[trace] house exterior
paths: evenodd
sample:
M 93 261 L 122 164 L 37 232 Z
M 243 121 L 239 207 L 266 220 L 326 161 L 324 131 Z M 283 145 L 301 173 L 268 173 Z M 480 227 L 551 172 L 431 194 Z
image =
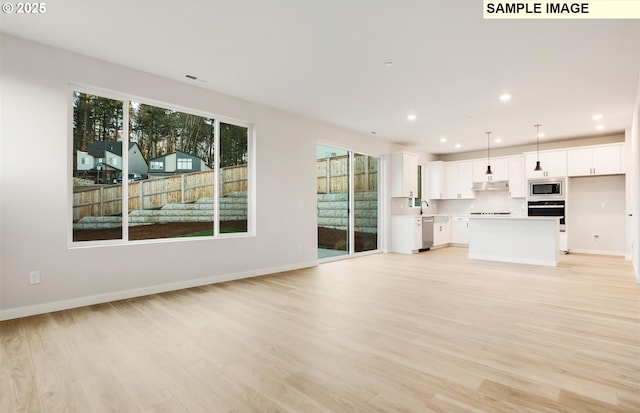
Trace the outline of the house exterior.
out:
M 173 153 L 154 158 L 149 161 L 149 167 L 148 171 L 149 175 L 158 177 L 184 173 L 210 171 L 211 169 L 203 159 L 187 153 L 178 150 Z
M 95 168 L 96 161 L 94 157 L 87 152 L 78 150 L 76 152 L 76 171 L 89 171 Z
M 104 141 L 101 141 L 92 143 L 87 149 L 87 151 L 76 151 L 76 169 L 78 175 L 84 174 L 85 175 L 95 176 L 101 181 L 108 182 L 121 176 L 123 166 L 122 155 L 122 142 Z M 143 156 L 137 143 L 133 142 L 129 144 L 128 157 L 129 173 L 136 174 L 143 176 L 147 175 L 149 168 L 147 162 Z

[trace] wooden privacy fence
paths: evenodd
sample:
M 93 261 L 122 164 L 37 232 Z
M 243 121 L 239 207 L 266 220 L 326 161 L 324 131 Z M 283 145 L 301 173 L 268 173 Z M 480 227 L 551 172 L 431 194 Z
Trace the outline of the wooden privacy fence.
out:
M 198 198 L 213 197 L 214 171 L 203 172 L 188 174 L 183 174 L 161 179 L 153 179 L 134 182 L 129 184 L 129 210 L 140 209 L 156 209 L 172 203 L 182 203 L 195 202 Z
M 206 171 L 172 176 L 158 179 L 150 179 L 128 183 L 128 202 L 129 210 L 140 209 L 157 209 L 172 203 L 189 203 L 201 198 L 214 197 L 214 171 Z M 122 196 L 122 186 L 118 184 L 98 187 L 75 188 L 73 196 L 73 216 L 74 222 L 86 216 L 105 216 L 121 214 Z M 347 192 L 349 185 L 349 157 L 346 155 L 317 160 L 317 194 Z M 354 159 L 354 188 L 355 192 L 366 191 L 376 191 L 378 187 L 378 158 L 355 154 Z M 222 180 L 221 195 L 226 196 L 233 193 L 247 191 L 247 165 L 220 168 Z
M 349 155 L 345 155 L 317 160 L 317 193 L 322 194 L 331 193 L 348 192 L 349 186 Z M 369 191 L 376 191 L 378 188 L 378 159 L 364 155 L 354 154 L 354 192 Z
M 149 179 L 128 183 L 128 210 L 143 209 L 158 209 L 168 204 L 194 202 L 201 198 L 210 198 L 214 196 L 215 171 L 206 171 L 172 176 L 158 179 Z M 118 215 L 122 213 L 122 186 L 119 184 L 106 186 L 74 189 L 73 198 L 73 218 L 74 222 L 86 216 L 99 216 Z M 226 196 L 232 193 L 247 191 L 247 170 L 246 165 L 231 167 L 221 168 L 222 183 L 221 195 Z

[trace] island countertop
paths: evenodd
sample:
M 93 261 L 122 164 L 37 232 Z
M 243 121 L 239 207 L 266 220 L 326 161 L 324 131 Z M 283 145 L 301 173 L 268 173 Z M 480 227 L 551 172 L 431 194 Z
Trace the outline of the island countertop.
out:
M 559 221 L 561 217 L 555 217 L 533 216 L 515 216 L 509 215 L 511 216 L 497 215 L 469 215 L 469 219 L 494 220 L 530 220 L 534 221 L 539 220 L 555 220 Z

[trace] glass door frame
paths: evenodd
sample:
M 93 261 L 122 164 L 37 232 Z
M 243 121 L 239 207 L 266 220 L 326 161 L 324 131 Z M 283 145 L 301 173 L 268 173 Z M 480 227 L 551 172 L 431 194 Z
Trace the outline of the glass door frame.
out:
M 335 256 L 322 258 L 318 257 L 318 261 L 322 263 L 334 261 L 360 256 L 379 253 L 383 251 L 381 247 L 382 231 L 382 206 L 381 197 L 384 193 L 381 187 L 384 175 L 383 170 L 383 157 L 379 156 L 369 155 L 363 152 L 358 152 L 330 142 L 316 142 L 316 153 L 319 146 L 324 146 L 339 149 L 347 152 L 348 156 L 348 187 L 348 230 L 347 234 L 348 246 L 347 253 Z M 376 247 L 375 249 L 358 252 L 355 251 L 355 176 L 354 160 L 356 154 L 371 157 L 377 159 L 378 165 L 377 177 L 376 224 Z

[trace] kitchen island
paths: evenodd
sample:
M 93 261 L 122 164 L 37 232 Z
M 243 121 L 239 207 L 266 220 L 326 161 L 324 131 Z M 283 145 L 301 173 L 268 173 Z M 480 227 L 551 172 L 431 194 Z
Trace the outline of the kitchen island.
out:
M 474 259 L 552 266 L 558 266 L 560 252 L 559 241 L 559 217 L 524 217 L 502 216 L 485 216 L 475 217 L 471 216 L 469 220 L 469 258 Z

